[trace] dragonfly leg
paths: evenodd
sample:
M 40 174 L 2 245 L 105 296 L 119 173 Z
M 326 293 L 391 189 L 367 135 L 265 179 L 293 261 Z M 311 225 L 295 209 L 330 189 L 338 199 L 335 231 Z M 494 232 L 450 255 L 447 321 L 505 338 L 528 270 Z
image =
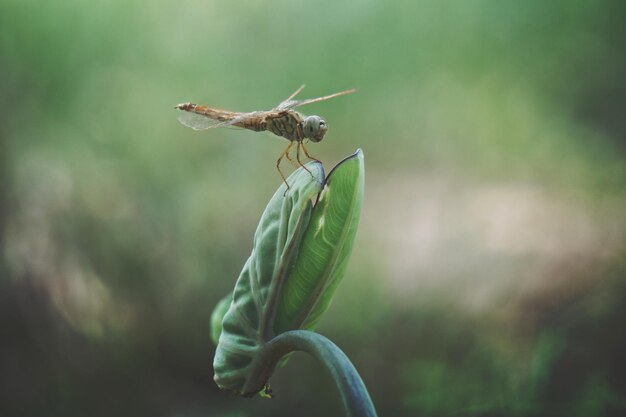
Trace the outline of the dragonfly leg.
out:
M 322 162 L 318 159 L 310 155 L 307 150 L 303 142 L 302 144 L 302 148 L 306 156 L 310 159 L 318 162 L 320 163 Z
M 301 167 L 304 168 L 313 178 L 313 175 L 311 171 L 301 162 L 300 157 L 300 151 L 301 145 L 303 149 L 304 147 L 301 141 L 297 141 L 297 147 L 296 154 L 297 160 Z
M 283 158 L 287 155 L 288 155 L 291 148 L 294 142 L 290 142 L 290 143 L 277 160 L 276 163 L 276 167 L 282 179 L 286 186 L 285 195 L 289 188 L 290 188 L 288 183 L 286 180 L 286 178 L 282 172 L 280 168 L 280 164 Z M 289 156 L 288 159 L 290 159 Z
M 298 169 L 298 166 L 295 161 L 291 158 L 290 153 L 290 151 L 289 151 L 285 153 L 285 157 L 287 158 L 294 168 Z

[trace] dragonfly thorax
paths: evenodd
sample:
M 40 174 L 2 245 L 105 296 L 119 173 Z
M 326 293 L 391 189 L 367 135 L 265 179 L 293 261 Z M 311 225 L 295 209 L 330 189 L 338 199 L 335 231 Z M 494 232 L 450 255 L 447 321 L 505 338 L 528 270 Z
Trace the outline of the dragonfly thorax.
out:
M 318 142 L 322 140 L 325 134 L 328 129 L 326 122 L 320 117 L 315 115 L 305 117 L 302 123 L 302 129 L 304 137 L 309 139 L 314 142 Z

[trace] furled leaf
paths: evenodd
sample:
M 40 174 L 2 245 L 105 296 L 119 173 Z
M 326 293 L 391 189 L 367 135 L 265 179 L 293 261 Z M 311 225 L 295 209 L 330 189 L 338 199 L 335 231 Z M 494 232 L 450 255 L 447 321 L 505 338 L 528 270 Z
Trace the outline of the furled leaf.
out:
M 281 292 L 274 330 L 277 334 L 288 330 L 313 328 L 329 305 L 335 290 L 343 277 L 353 245 L 358 225 L 364 190 L 364 157 L 360 149 L 355 154 L 345 159 L 332 170 L 327 179 L 302 240 L 298 256 L 293 269 Z
M 228 294 L 228 295 L 222 298 L 215 307 L 211 316 L 210 331 L 211 338 L 212 342 L 217 346 L 219 339 L 222 329 L 222 322 L 226 313 L 228 310 L 232 301 L 232 294 Z
M 277 190 L 264 211 L 254 237 L 252 253 L 246 263 L 236 283 L 231 304 L 222 321 L 222 328 L 214 359 L 214 378 L 218 386 L 240 393 L 248 377 L 252 361 L 261 347 L 273 337 L 274 321 L 278 297 L 284 282 L 293 266 L 303 233 L 310 220 L 312 208 L 312 200 L 322 189 L 324 178 L 323 166 L 317 162 L 312 162 L 306 165 L 307 170 L 300 168 L 287 179 L 290 189 L 286 193 L 284 184 Z
M 358 152 L 342 161 L 325 180 L 321 164 L 314 162 L 307 165 L 308 170 L 301 168 L 287 179 L 292 188 L 286 193 L 283 184 L 272 198 L 263 214 L 255 235 L 252 253 L 245 265 L 238 280 L 227 312 L 223 316 L 224 306 L 218 307 L 213 315 L 212 337 L 220 336 L 214 360 L 215 380 L 220 387 L 245 395 L 250 395 L 260 390 L 273 371 L 263 365 L 258 352 L 275 336 L 289 330 L 313 328 L 326 309 L 345 271 L 354 241 L 359 219 L 364 187 L 364 161 L 362 151 Z M 317 196 L 315 208 L 312 201 Z

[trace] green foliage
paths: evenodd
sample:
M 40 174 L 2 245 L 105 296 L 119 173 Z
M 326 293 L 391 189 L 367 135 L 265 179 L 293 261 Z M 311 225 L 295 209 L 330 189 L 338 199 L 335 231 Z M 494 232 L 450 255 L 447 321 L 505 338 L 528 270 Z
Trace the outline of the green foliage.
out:
M 211 338 L 212 342 L 216 345 L 218 344 L 219 338 L 222 331 L 222 324 L 224 317 L 229 309 L 232 302 L 232 293 L 230 293 L 222 298 L 215 307 L 211 316 L 210 330 Z
M 300 168 L 286 179 L 290 186 L 288 192 L 283 182 L 271 199 L 262 215 L 254 237 L 252 253 L 245 264 L 235 286 L 232 303 L 222 322 L 222 330 L 217 347 L 214 360 L 215 380 L 219 387 L 240 393 L 248 377 L 252 361 L 265 343 L 271 339 L 277 300 L 284 281 L 288 279 L 290 271 L 297 255 L 304 230 L 308 226 L 313 206 L 312 199 L 321 191 L 324 181 L 323 167 L 320 163 L 312 162 L 307 165 L 307 169 Z
M 221 330 L 214 360 L 215 380 L 221 388 L 229 389 L 241 394 L 254 369 L 252 363 L 262 347 L 274 336 L 289 330 L 313 327 L 329 304 L 346 268 L 358 226 L 364 186 L 364 165 L 363 152 L 359 151 L 342 161 L 325 180 L 321 164 L 313 162 L 293 173 L 287 180 L 291 187 L 286 192 L 284 183 L 274 194 L 263 214 L 256 232 L 252 253 L 245 265 L 237 282 L 228 311 L 223 315 L 225 298 L 217 305 L 212 317 L 212 336 L 214 341 Z
M 340 163 L 328 176 L 324 189 L 321 193 L 310 222 L 302 240 L 301 253 L 297 259 L 290 279 L 286 281 L 279 300 L 278 311 L 274 328 L 276 333 L 299 328 L 310 329 L 314 327 L 329 304 L 345 272 L 358 226 L 364 189 L 364 155 L 360 150 Z

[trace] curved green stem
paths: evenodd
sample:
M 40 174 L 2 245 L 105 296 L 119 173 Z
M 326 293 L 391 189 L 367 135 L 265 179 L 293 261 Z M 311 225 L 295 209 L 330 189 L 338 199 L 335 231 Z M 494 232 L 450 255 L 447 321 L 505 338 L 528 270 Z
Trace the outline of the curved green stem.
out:
M 313 356 L 329 372 L 339 391 L 346 414 L 351 417 L 376 417 L 376 411 L 365 386 L 357 371 L 348 358 L 334 343 L 325 337 L 315 332 L 303 330 L 295 330 L 282 333 L 271 340 L 262 348 L 253 363 L 253 370 L 250 374 L 256 377 L 249 379 L 244 388 L 245 393 L 253 394 L 259 391 L 266 383 L 273 372 L 276 365 L 283 356 L 294 351 L 303 351 Z

